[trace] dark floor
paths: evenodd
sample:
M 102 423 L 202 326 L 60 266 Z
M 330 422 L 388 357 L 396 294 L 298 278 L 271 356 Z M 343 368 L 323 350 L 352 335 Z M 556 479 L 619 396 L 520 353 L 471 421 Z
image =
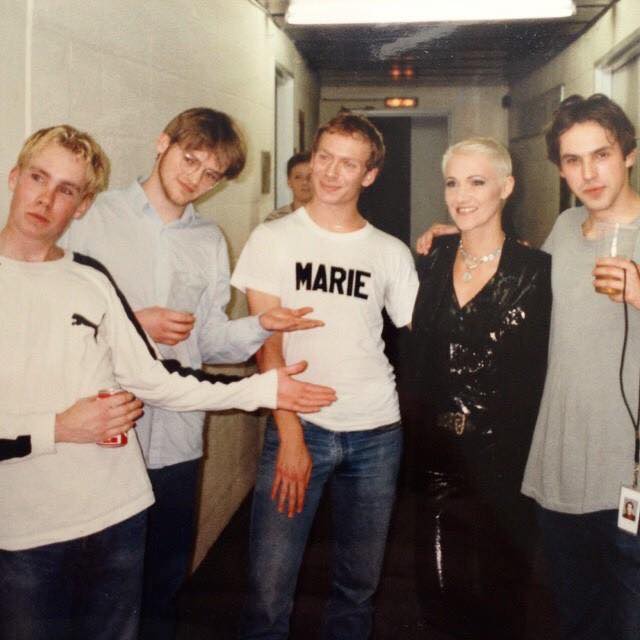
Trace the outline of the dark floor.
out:
M 242 505 L 199 568 L 186 585 L 180 600 L 180 623 L 178 640 L 214 639 L 225 640 L 234 638 L 244 595 L 250 501 L 250 496 Z M 388 542 L 386 559 L 376 604 L 374 640 L 453 640 L 453 636 L 441 632 L 428 625 L 421 614 L 416 597 L 414 561 L 415 537 L 415 495 L 409 487 L 400 490 Z M 313 530 L 299 581 L 296 603 L 292 620 L 291 640 L 309 640 L 314 638 L 319 627 L 327 587 L 328 543 L 328 508 L 323 504 Z M 542 563 L 538 557 L 535 577 L 528 589 L 527 620 L 527 640 L 551 640 L 555 638 L 553 617 L 548 591 L 544 586 Z

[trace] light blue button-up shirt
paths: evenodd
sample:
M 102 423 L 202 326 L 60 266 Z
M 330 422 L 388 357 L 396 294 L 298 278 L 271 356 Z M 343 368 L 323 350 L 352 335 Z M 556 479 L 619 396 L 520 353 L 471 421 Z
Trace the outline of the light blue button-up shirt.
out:
M 196 317 L 195 326 L 188 339 L 173 347 L 158 345 L 163 357 L 179 359 L 182 365 L 197 368 L 204 363 L 233 363 L 246 361 L 270 334 L 261 327 L 257 315 L 230 321 L 225 311 L 230 298 L 228 253 L 223 235 L 216 224 L 201 218 L 191 204 L 187 206 L 181 218 L 168 224 L 164 223 L 153 208 L 140 184 L 136 181 L 127 188 L 111 190 L 99 195 L 92 207 L 82 219 L 74 221 L 60 244 L 70 249 L 96 258 L 107 267 L 134 310 L 158 306 L 193 312 Z M 158 468 L 202 457 L 204 412 L 172 412 L 146 405 L 143 417 L 137 421 L 136 431 L 148 468 Z

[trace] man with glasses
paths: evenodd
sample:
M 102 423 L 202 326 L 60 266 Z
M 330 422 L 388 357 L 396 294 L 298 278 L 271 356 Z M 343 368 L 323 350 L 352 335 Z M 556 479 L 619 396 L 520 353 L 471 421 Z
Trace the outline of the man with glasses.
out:
M 319 324 L 302 317 L 307 310 L 281 310 L 230 321 L 224 311 L 230 299 L 228 255 L 224 237 L 215 223 L 200 218 L 192 204 L 224 179 L 235 179 L 245 166 L 246 146 L 234 122 L 226 114 L 206 108 L 195 108 L 182 112 L 170 121 L 156 142 L 157 156 L 149 178 L 101 194 L 83 219 L 71 226 L 66 237 L 67 247 L 96 258 L 106 265 L 125 294 L 140 323 L 158 345 L 164 357 L 178 359 L 183 366 L 198 368 L 204 363 L 232 363 L 246 361 L 273 331 L 310 328 Z M 204 412 L 177 413 L 146 405 L 143 417 L 138 420 L 136 431 L 145 458 L 156 500 L 149 512 L 142 614 L 142 637 L 157 640 L 175 636 L 175 594 L 187 575 L 195 534 L 197 484 L 203 448 Z

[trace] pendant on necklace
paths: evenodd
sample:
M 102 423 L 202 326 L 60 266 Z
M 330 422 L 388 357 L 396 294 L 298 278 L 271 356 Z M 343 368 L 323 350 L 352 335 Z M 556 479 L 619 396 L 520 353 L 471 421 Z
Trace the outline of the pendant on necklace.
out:
M 465 269 L 462 275 L 463 282 L 468 283 L 472 278 L 473 274 L 473 270 L 477 269 L 480 265 L 490 262 L 496 259 L 500 256 L 502 247 L 499 247 L 491 253 L 479 257 L 469 254 L 464 247 L 461 239 L 459 243 L 459 251 L 462 257 L 463 264 Z

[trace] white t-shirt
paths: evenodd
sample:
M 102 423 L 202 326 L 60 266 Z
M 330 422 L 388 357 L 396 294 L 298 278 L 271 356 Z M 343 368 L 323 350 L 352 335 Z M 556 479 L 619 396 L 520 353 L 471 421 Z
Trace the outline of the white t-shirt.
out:
M 230 282 L 242 291 L 252 289 L 279 297 L 283 306 L 293 308 L 309 306 L 315 310 L 309 316 L 324 321 L 325 327 L 285 334 L 283 346 L 286 363 L 308 360 L 309 367 L 299 378 L 336 388 L 338 399 L 333 405 L 307 417 L 313 422 L 330 430 L 345 431 L 370 429 L 399 421 L 399 412 L 394 373 L 384 353 L 382 308 L 386 309 L 395 326 L 404 326 L 410 323 L 418 285 L 413 258 L 406 244 L 368 224 L 353 233 L 334 233 L 319 227 L 302 207 L 293 214 L 257 227 L 244 248 Z

